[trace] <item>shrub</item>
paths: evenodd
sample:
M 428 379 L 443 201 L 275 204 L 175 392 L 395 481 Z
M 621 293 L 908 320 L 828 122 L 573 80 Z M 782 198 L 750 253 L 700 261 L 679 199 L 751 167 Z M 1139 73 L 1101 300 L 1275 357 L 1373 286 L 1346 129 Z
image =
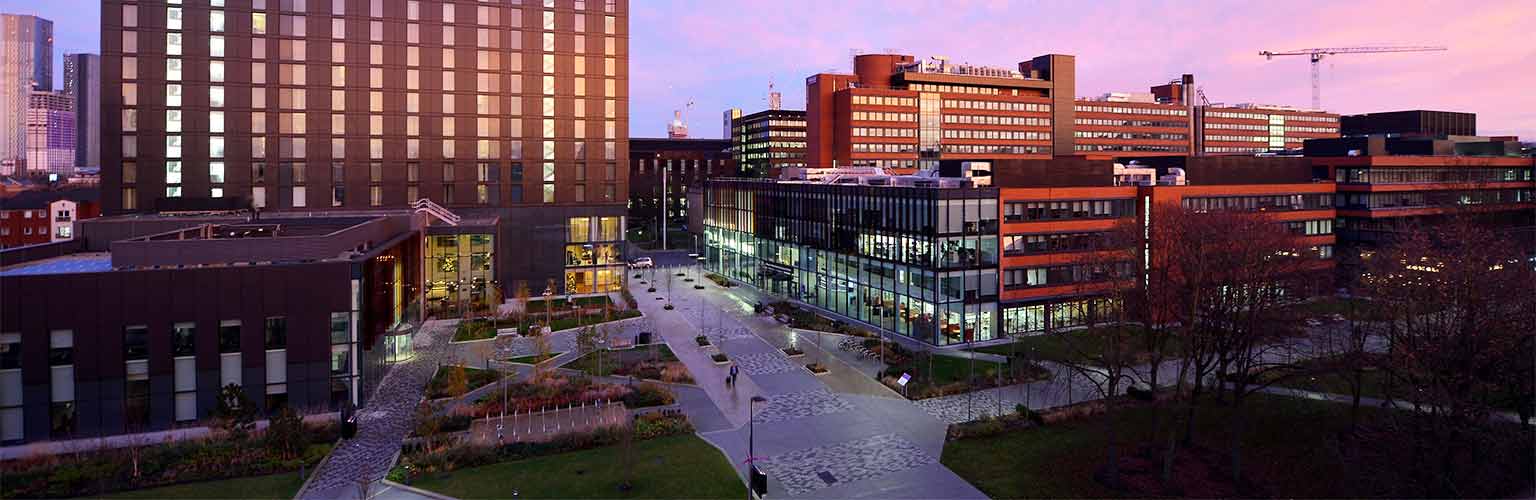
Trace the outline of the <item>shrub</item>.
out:
M 723 276 L 714 273 L 710 273 L 706 274 L 706 278 L 714 282 L 718 285 L 722 287 L 733 287 L 737 285 Z
M 1015 411 L 1019 418 L 1032 423 L 1038 426 L 1046 425 L 1041 415 L 1022 404 L 1017 404 L 1015 407 Z
M 264 434 L 265 441 L 274 454 L 286 458 L 291 458 L 307 447 L 307 437 L 301 417 L 290 407 L 284 406 L 277 414 L 270 419 L 269 425 Z
M 975 438 L 995 436 L 1003 433 L 1006 429 L 1004 422 L 984 415 L 982 420 L 954 425 L 950 427 L 949 433 L 952 438 L 957 439 Z
M 495 338 L 496 334 L 495 326 L 489 321 L 485 320 L 466 320 L 460 321 L 457 326 L 452 340 L 458 342 Z
M 636 438 L 643 440 L 695 432 L 694 428 L 684 415 L 671 413 L 665 414 L 657 412 L 638 416 L 635 421 L 634 431 Z

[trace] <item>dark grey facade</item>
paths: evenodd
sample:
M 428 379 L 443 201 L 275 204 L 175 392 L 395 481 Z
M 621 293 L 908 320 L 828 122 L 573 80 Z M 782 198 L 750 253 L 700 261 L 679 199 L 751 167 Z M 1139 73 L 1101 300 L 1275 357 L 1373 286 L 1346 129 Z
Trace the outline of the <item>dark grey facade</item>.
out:
M 76 439 L 206 424 L 223 385 L 236 384 L 266 413 L 286 405 L 308 412 L 341 411 L 362 405 L 393 361 L 409 355 L 409 325 L 417 322 L 419 284 L 417 262 L 420 236 L 405 217 L 184 221 L 178 229 L 156 233 L 165 226 L 109 217 L 86 227 L 80 240 L 0 252 L 0 404 L 0 442 Z M 106 243 L 112 253 L 86 253 L 91 244 L 128 233 L 138 236 Z
M 1406 136 L 1419 136 L 1444 138 L 1448 136 L 1477 136 L 1477 122 L 1475 113 L 1423 110 L 1398 111 L 1370 113 L 1340 116 L 1341 134 L 1345 136 L 1373 135 L 1382 134 Z
M 65 54 L 63 92 L 74 98 L 76 152 L 75 167 L 99 167 L 101 159 L 101 91 L 100 56 L 96 54 L 82 54 Z

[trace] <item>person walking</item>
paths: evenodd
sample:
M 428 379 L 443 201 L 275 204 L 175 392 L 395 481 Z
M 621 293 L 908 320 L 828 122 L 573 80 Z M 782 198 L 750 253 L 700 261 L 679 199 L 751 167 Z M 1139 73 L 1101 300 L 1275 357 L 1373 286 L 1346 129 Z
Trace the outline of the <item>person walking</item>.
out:
M 738 365 L 732 364 L 729 370 L 730 384 L 733 388 L 737 380 L 738 372 Z

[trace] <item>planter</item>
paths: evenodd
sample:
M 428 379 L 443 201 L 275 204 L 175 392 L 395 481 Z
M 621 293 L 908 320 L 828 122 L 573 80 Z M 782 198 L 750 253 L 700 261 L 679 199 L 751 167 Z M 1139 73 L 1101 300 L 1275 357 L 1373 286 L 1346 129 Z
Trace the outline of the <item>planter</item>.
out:
M 656 292 L 657 289 L 654 287 L 649 287 L 647 290 L 647 291 L 652 293 Z
M 683 281 L 687 283 L 690 283 L 694 281 L 694 279 L 692 278 L 685 278 Z
M 666 304 L 664 307 L 665 310 L 673 310 L 676 308 L 671 304 Z
M 711 343 L 707 337 L 701 335 L 694 338 L 695 342 L 701 347 L 706 347 L 711 345 Z
M 811 363 L 804 365 L 806 369 L 815 375 L 823 375 L 829 373 L 829 370 L 825 367 L 818 363 Z
M 781 350 L 787 357 L 792 358 L 798 358 L 804 356 L 804 352 L 797 349 L 791 348 L 786 348 Z
M 711 356 L 712 361 L 717 365 L 727 365 L 731 362 L 725 354 L 721 353 L 718 353 Z
M 701 285 L 694 285 L 693 288 L 697 290 L 701 290 L 705 289 L 705 286 Z

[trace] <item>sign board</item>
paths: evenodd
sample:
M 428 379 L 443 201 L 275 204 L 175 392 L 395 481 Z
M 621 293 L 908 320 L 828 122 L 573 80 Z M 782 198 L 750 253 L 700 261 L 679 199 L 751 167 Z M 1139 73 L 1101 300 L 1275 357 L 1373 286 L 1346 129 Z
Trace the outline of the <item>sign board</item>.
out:
M 911 376 L 907 373 L 903 373 L 899 379 L 898 379 L 897 383 L 904 388 L 908 383 L 911 379 Z

